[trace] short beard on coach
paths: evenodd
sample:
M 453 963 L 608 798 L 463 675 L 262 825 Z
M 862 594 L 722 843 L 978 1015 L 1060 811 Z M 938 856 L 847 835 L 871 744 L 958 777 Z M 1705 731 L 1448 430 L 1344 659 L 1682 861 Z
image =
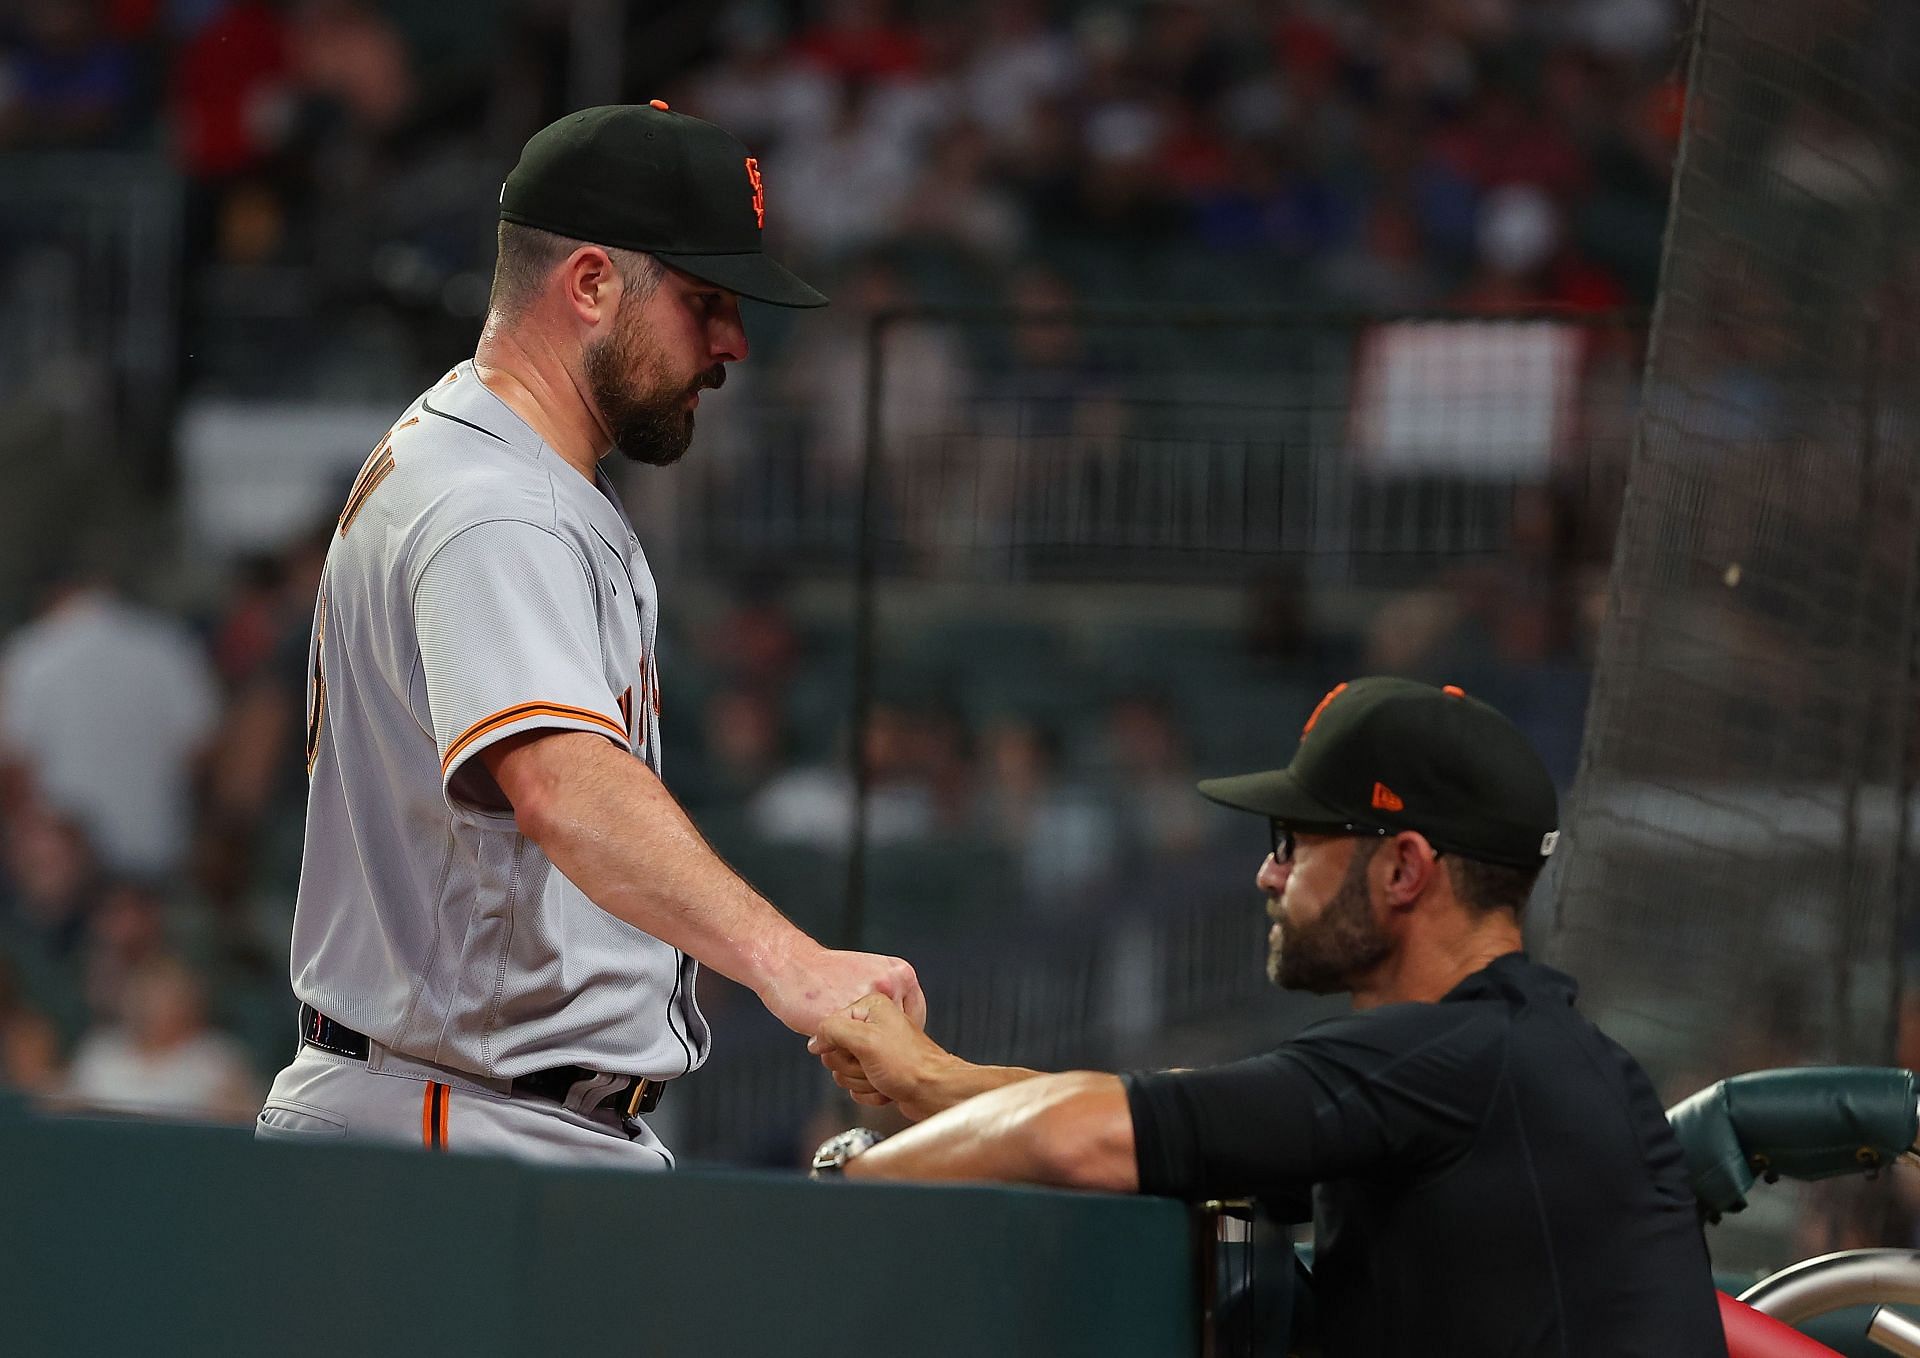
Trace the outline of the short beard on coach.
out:
M 694 431 L 694 414 L 688 398 L 702 389 L 722 387 L 726 377 L 725 366 L 716 364 L 687 387 L 672 380 L 661 354 L 649 343 L 639 321 L 639 306 L 634 303 L 632 320 L 625 314 L 629 303 L 624 302 L 611 332 L 586 347 L 583 357 L 591 398 L 621 454 L 632 461 L 656 467 L 672 466 L 687 453 Z
M 1392 945 L 1375 916 L 1366 877 L 1372 854 L 1356 850 L 1341 883 L 1315 919 L 1301 924 L 1277 906 L 1275 910 L 1277 928 L 1270 944 L 1267 966 L 1269 980 L 1283 989 L 1319 994 L 1340 993 L 1348 988 L 1350 979 L 1371 969 L 1388 956 Z

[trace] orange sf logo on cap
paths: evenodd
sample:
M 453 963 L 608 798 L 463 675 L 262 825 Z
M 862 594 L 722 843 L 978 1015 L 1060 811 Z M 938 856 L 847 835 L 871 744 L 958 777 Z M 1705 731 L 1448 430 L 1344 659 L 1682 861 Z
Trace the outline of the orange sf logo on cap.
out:
M 756 214 L 756 221 L 759 228 L 764 229 L 765 210 L 763 182 L 756 158 L 749 157 L 744 160 L 753 195 L 753 207 Z
M 1349 686 L 1344 682 L 1336 686 L 1325 695 L 1313 710 L 1301 731 L 1301 736 L 1303 740 L 1313 729 L 1319 719 L 1331 702 Z

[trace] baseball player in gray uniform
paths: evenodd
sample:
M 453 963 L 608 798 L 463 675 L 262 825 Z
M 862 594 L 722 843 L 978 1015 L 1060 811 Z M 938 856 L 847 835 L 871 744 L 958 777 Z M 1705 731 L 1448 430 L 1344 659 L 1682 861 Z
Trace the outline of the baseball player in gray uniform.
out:
M 792 925 L 713 854 L 661 782 L 656 585 L 616 490 L 598 464 L 613 446 L 638 461 L 666 466 L 687 450 L 700 393 L 748 354 L 738 297 L 803 308 L 827 300 L 760 251 L 766 204 L 759 165 L 727 132 L 654 103 L 575 112 L 532 137 L 502 189 L 499 264 L 479 350 L 414 401 L 371 453 L 342 509 L 317 600 L 310 654 L 306 756 L 312 785 L 290 960 L 302 1041 L 258 1116 L 259 1137 L 290 1140 L 360 1137 L 561 1162 L 667 1167 L 673 1158 L 644 1122 L 665 1085 L 703 1063 L 711 1038 L 694 998 L 700 963 L 752 989 L 773 1014 L 799 1033 L 875 989 L 925 1016 L 914 970 L 899 958 L 827 950 Z

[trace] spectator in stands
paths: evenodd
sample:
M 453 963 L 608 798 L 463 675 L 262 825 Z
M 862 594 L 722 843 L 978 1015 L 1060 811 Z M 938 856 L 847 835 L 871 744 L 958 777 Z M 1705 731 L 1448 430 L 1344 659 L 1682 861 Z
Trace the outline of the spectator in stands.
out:
M 866 450 L 867 362 L 868 328 L 873 313 L 915 301 L 899 268 L 885 256 L 864 258 L 838 293 L 835 305 L 813 331 L 808 343 L 793 352 L 780 379 L 781 390 L 806 414 L 813 465 L 846 490 L 854 486 Z M 945 448 L 940 436 L 956 434 L 971 386 L 969 365 L 951 326 L 901 324 L 887 335 L 881 432 L 888 463 L 904 468 L 931 459 Z M 914 484 L 904 476 L 892 479 L 894 487 L 910 491 Z M 920 501 L 929 500 L 921 483 Z
M 1480 208 L 1476 239 L 1478 253 L 1475 273 L 1453 303 L 1462 310 L 1495 314 L 1552 305 L 1577 311 L 1608 311 L 1624 305 L 1627 297 L 1618 283 L 1603 270 L 1581 257 L 1566 235 L 1560 209 L 1546 192 L 1531 185 L 1509 184 L 1487 194 Z
M 995 263 L 1013 260 L 1026 240 L 1026 222 L 1019 201 L 994 180 L 987 136 L 973 123 L 959 122 L 945 128 L 930 140 L 899 218 L 899 232 L 919 245 L 946 245 L 973 262 Z
M 902 705 L 881 700 L 872 707 L 861 742 L 870 782 L 867 829 L 868 843 L 879 844 L 926 838 L 936 827 L 935 799 L 921 763 L 925 748 L 915 732 L 919 715 Z M 796 843 L 831 851 L 842 850 L 850 843 L 856 809 L 854 779 L 842 766 L 822 764 L 790 768 L 772 778 L 749 802 L 748 819 L 757 834 L 772 842 Z
M 1418 310 L 1433 306 L 1442 291 L 1442 280 L 1422 244 L 1420 223 L 1406 203 L 1390 198 L 1379 198 L 1364 207 L 1356 235 L 1345 246 L 1329 253 L 1323 266 L 1316 271 L 1315 281 L 1330 304 L 1340 307 L 1375 313 Z
M 7 808 L 4 829 L 4 878 L 0 885 L 0 919 L 18 947 L 30 951 L 50 964 L 64 966 L 78 956 L 99 891 L 101 873 L 85 832 L 75 820 L 60 815 L 31 797 L 17 799 Z
M 298 0 L 291 11 L 288 41 L 291 74 L 309 105 L 307 118 L 340 122 L 355 135 L 376 137 L 394 129 L 409 110 L 415 94 L 410 55 L 396 26 L 364 0 Z
M 1188 743 L 1168 702 L 1156 695 L 1136 694 L 1117 699 L 1108 710 L 1106 730 L 1107 755 L 1119 795 L 1123 844 L 1132 855 L 1149 859 L 1178 859 L 1205 847 L 1210 820 L 1204 805 L 1192 797 L 1193 771 Z
M 12 963 L 4 950 L 0 950 L 0 1087 L 31 1094 L 53 1093 L 63 1078 L 58 1034 L 52 1022 L 28 1001 Z
M 821 20 L 798 36 L 793 51 L 803 61 L 844 82 L 858 83 L 914 77 L 921 69 L 924 54 L 920 35 L 912 25 L 898 21 L 888 0 L 829 0 Z
M 1273 253 L 1292 260 L 1328 254 L 1353 236 L 1354 206 L 1310 167 L 1301 164 L 1282 139 L 1246 139 L 1231 148 L 1226 172 L 1216 182 L 1194 187 L 1194 226 L 1199 242 L 1212 250 Z
M 758 693 L 774 694 L 783 689 L 796 673 L 802 644 L 786 601 L 781 576 L 771 571 L 758 570 L 743 573 L 734 585 L 728 605 L 712 619 L 703 619 L 695 635 L 695 645 L 703 663 L 720 672 L 730 683 Z
M 836 78 L 812 63 L 789 59 L 785 49 L 785 30 L 779 8 L 767 0 L 737 0 L 722 10 L 714 32 L 720 48 L 719 60 L 689 78 L 684 98 L 672 101 L 700 117 L 730 129 L 748 145 L 761 149 L 768 159 L 785 163 L 784 148 L 788 141 L 817 137 L 833 118 L 837 103 Z
M 128 978 L 119 1023 L 88 1034 L 77 1048 L 64 1092 L 67 1097 L 91 1107 L 142 1114 L 205 1118 L 238 1122 L 251 1121 L 262 1091 L 237 1041 L 207 1025 L 204 990 L 200 978 L 177 957 L 161 955 L 143 961 Z
M 135 64 L 130 53 L 111 37 L 104 22 L 100 0 L 26 0 L 23 6 L 25 40 L 14 55 L 10 70 L 11 99 L 0 98 L 0 148 L 59 149 L 108 146 L 118 143 L 130 130 L 138 88 Z
M 720 689 L 708 699 L 703 715 L 704 759 L 700 775 L 690 784 L 677 778 L 684 802 L 699 808 L 743 806 L 784 769 L 784 744 L 781 712 L 774 692 L 763 688 L 729 687 Z
M 832 114 L 821 134 L 796 141 L 782 159 L 775 211 L 788 238 L 812 259 L 838 263 L 877 245 L 892 235 L 914 181 L 915 148 L 903 138 L 897 125 L 871 115 L 875 91 L 870 83 L 850 79 L 840 85 Z
M 174 151 L 188 177 L 204 183 L 222 183 L 259 168 L 281 147 L 292 128 L 293 99 L 286 27 L 276 7 L 265 0 L 231 0 L 187 38 L 173 59 L 168 92 Z
M 200 646 L 176 620 L 123 601 L 99 578 L 73 577 L 57 585 L 40 617 L 12 637 L 0 652 L 0 746 L 8 760 L 24 767 L 46 803 L 82 823 L 108 871 L 138 876 L 160 876 L 180 866 L 190 839 L 196 770 L 214 730 L 220 694 Z
M 973 829 L 976 792 L 976 771 L 972 733 L 962 712 L 948 699 L 936 699 L 918 704 L 909 727 L 910 747 L 909 759 L 913 782 L 924 789 L 933 836 L 965 835 Z
M 123 879 L 104 885 L 88 918 L 82 965 L 82 985 L 87 1006 L 95 1021 L 107 1024 L 123 1012 L 130 980 L 143 965 L 169 951 L 167 907 L 153 886 Z
M 975 436 L 941 458 L 947 469 L 948 496 L 968 509 L 971 519 L 961 540 L 975 549 L 995 544 L 1005 533 L 1016 503 L 1029 530 L 1038 541 L 1070 541 L 1086 528 L 1074 521 L 1103 475 L 1111 475 L 1116 451 L 1130 424 L 1122 375 L 1111 371 L 1091 351 L 1084 324 L 1072 313 L 1082 299 L 1060 273 L 1038 265 L 1023 268 L 1010 279 L 1007 300 L 1016 313 L 1004 359 L 980 367 L 977 397 L 969 404 Z
M 1008 363 L 995 365 L 984 374 L 978 407 L 983 436 L 1023 440 L 1037 453 L 1035 472 L 1050 478 L 1066 477 L 1081 458 L 1110 451 L 1110 442 L 1124 431 L 1126 415 L 1122 399 L 1123 379 L 1105 369 L 1090 351 L 1084 324 L 1072 313 L 1085 301 L 1058 271 L 1034 264 L 1018 271 L 1009 282 L 1007 302 L 1017 313 L 1009 334 L 1011 351 Z M 1013 464 L 1014 450 L 1008 446 L 990 460 L 995 464 Z
M 212 653 L 229 697 L 211 742 L 193 874 L 209 905 L 228 916 L 246 908 L 245 894 L 255 888 L 278 894 L 288 914 L 297 881 L 308 791 L 300 752 L 305 720 L 304 686 L 312 612 L 327 545 L 338 526 L 332 514 L 268 558 L 237 569 L 233 595 L 214 629 Z
M 1008 849 L 1017 859 L 1028 911 L 1040 916 L 1063 916 L 1073 912 L 1086 888 L 1111 870 L 1119 850 L 1119 831 L 1111 806 L 1082 783 L 1064 777 L 1061 769 L 1062 743 L 1055 732 L 1033 721 L 1007 716 L 990 724 L 982 738 L 983 764 L 979 813 L 984 832 Z
M 1081 78 L 1081 59 L 1070 37 L 1047 24 L 1045 6 L 1038 0 L 987 0 L 983 7 L 981 42 L 965 78 L 968 116 L 1000 147 L 1017 151 L 1028 145 L 1041 103 L 1065 98 Z

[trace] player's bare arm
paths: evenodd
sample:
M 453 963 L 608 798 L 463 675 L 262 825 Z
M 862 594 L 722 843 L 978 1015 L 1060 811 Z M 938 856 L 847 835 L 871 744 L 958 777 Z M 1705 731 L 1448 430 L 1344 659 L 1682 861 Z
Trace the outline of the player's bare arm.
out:
M 753 990 L 772 1013 L 796 1032 L 814 1033 L 823 1019 L 872 991 L 891 996 L 914 1023 L 924 1022 L 925 1002 L 912 967 L 900 958 L 825 949 L 791 923 L 715 855 L 648 765 L 599 736 L 578 731 L 545 731 L 513 737 L 483 751 L 481 756 L 524 833 L 597 905 Z
M 1073 1072 L 1023 1079 L 969 1099 L 869 1149 L 844 1165 L 847 1178 L 886 1180 L 1022 1182 L 1117 1192 L 1137 1192 L 1139 1184 L 1132 1119 L 1122 1081 L 1115 1074 Z
M 907 1118 L 917 1122 L 985 1092 L 1040 1076 L 1040 1072 L 1022 1068 L 974 1065 L 952 1054 L 924 1034 L 923 1028 L 886 994 L 874 993 L 824 1020 L 807 1046 L 857 1102 L 873 1107 L 895 1102 Z

